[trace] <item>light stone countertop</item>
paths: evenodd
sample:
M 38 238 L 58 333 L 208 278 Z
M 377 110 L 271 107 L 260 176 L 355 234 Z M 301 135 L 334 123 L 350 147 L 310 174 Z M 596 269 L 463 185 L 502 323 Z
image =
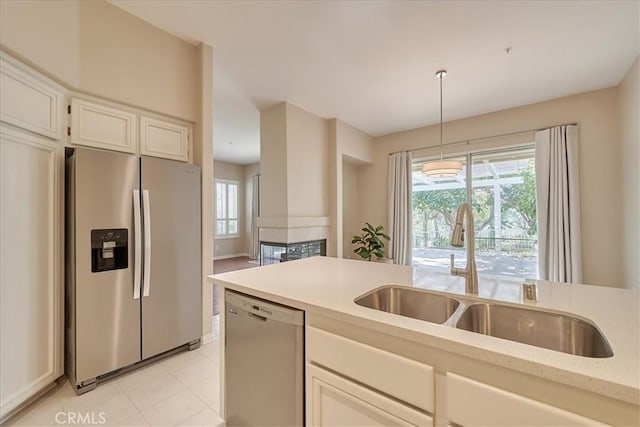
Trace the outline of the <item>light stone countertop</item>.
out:
M 640 404 L 640 300 L 639 291 L 596 286 L 538 281 L 538 302 L 535 307 L 579 315 L 593 321 L 606 336 L 614 352 L 612 358 L 588 358 L 545 349 L 392 314 L 360 306 L 354 303 L 354 299 L 362 294 L 380 286 L 394 284 L 464 295 L 464 279 L 450 276 L 421 274 L 415 281 L 412 267 L 325 257 L 312 258 L 209 276 L 215 284 L 268 300 L 326 316 L 483 361 L 635 404 Z M 521 280 L 496 276 L 480 276 L 479 281 L 479 298 L 522 304 Z

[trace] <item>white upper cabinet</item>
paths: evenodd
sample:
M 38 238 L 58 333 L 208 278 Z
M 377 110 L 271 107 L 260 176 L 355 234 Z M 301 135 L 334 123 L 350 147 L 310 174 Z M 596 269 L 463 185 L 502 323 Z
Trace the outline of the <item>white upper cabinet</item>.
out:
M 140 116 L 140 154 L 188 162 L 189 161 L 191 137 L 191 127 L 189 126 L 145 116 Z
M 137 149 L 137 119 L 134 113 L 99 104 L 82 99 L 74 98 L 71 102 L 71 121 L 70 142 L 74 144 L 125 152 L 135 153 Z
M 82 98 L 72 98 L 70 109 L 70 143 L 74 145 L 80 145 L 157 157 L 186 162 L 191 161 L 192 127 L 190 123 L 155 115 L 151 116 L 140 110 L 122 106 L 92 97 L 83 96 Z
M 65 90 L 57 84 L 0 51 L 0 91 L 2 95 L 0 99 L 0 120 L 35 133 L 54 139 L 62 139 L 62 115 Z

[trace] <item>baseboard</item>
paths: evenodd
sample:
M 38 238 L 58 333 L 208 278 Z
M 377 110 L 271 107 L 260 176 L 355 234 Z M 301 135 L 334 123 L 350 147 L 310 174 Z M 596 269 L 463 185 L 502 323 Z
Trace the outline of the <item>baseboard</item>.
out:
M 249 254 L 247 253 L 241 253 L 237 254 L 232 254 L 228 255 L 214 256 L 213 259 L 214 261 L 240 257 L 249 257 Z
M 201 337 L 201 344 L 204 345 L 209 343 L 213 341 L 214 340 L 213 333 L 209 333 Z

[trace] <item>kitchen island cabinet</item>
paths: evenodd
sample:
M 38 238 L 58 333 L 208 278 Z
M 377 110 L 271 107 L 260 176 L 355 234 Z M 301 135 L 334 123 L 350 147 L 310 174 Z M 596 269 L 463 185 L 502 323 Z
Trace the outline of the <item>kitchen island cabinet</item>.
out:
M 592 320 L 605 335 L 614 351 L 613 357 L 593 358 L 573 355 L 501 339 L 360 306 L 353 301 L 359 296 L 383 285 L 413 286 L 412 270 L 408 267 L 321 257 L 212 276 L 213 282 L 221 286 L 306 311 L 307 423 L 317 425 L 346 423 L 387 416 L 399 425 L 472 425 L 476 423 L 554 425 L 588 424 L 637 425 L 640 420 L 640 388 L 638 342 L 638 291 L 538 281 L 539 300 L 537 307 L 544 310 L 566 312 Z M 522 304 L 522 295 L 510 289 L 506 292 L 496 292 L 491 281 L 480 279 L 480 296 L 464 296 L 468 299 L 486 301 L 486 296 L 516 306 Z M 521 410 L 506 414 L 496 412 L 501 405 L 514 405 Z M 459 287 L 449 294 L 455 297 L 465 293 L 462 279 Z M 463 405 L 470 397 L 475 396 L 475 405 Z

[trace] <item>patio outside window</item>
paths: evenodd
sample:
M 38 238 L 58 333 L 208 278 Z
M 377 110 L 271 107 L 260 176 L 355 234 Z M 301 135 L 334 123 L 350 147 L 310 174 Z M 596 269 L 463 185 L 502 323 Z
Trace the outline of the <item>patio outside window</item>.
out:
M 452 158 L 460 160 L 464 163 L 463 172 L 453 178 L 428 178 L 419 171 L 425 159 L 414 161 L 413 174 L 413 264 L 416 271 L 427 271 L 432 275 L 449 275 L 450 254 L 456 254 L 457 266 L 463 266 L 465 257 L 465 250 L 451 247 L 450 238 L 456 210 L 461 203 L 469 200 L 474 212 L 476 260 L 479 275 L 513 276 L 519 278 L 537 278 L 537 239 L 536 216 L 535 165 L 533 146 L 523 148 L 471 154 Z M 468 172 L 468 165 L 473 165 Z

